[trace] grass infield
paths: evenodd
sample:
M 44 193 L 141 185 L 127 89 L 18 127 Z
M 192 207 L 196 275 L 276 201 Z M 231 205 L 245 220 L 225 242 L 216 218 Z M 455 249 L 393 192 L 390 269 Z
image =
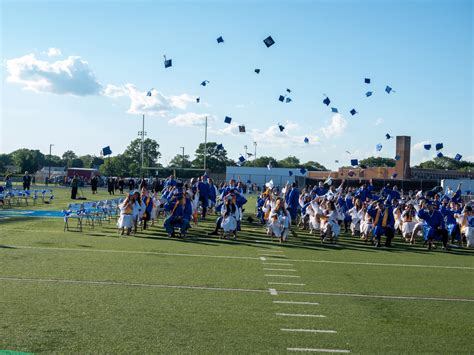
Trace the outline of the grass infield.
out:
M 0 218 L 0 349 L 14 352 L 163 353 L 286 353 L 298 350 L 348 350 L 353 353 L 471 353 L 474 309 L 474 251 L 454 248 L 448 253 L 439 250 L 427 251 L 421 245 L 409 246 L 397 237 L 392 249 L 376 249 L 343 233 L 339 245 L 321 245 L 318 237 L 296 230 L 285 245 L 270 241 L 261 225 L 245 223 L 237 241 L 222 240 L 207 236 L 215 221 L 214 215 L 193 227 L 186 240 L 168 239 L 159 220 L 159 225 L 130 237 L 119 237 L 113 222 L 91 228 L 86 226 L 82 232 L 63 232 L 63 220 L 25 217 Z M 69 190 L 56 188 L 54 203 L 14 208 L 29 209 L 60 210 L 67 207 Z M 84 189 L 86 197 L 97 200 L 108 198 L 104 189 L 94 196 Z M 245 214 L 253 214 L 255 199 L 249 198 Z

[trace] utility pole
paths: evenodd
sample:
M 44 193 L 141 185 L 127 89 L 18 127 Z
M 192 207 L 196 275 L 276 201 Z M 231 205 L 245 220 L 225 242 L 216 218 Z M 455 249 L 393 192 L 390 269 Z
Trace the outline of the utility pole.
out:
M 257 150 L 257 142 L 255 141 L 253 142 L 254 146 L 254 167 L 256 166 L 256 162 L 257 156 L 256 152 Z
M 184 151 L 185 147 L 180 147 L 182 150 L 182 161 L 181 166 L 183 170 L 184 168 L 184 163 L 185 155 Z
M 206 172 L 206 165 L 207 147 L 207 125 L 208 119 L 206 115 L 205 120 L 205 134 L 204 151 L 204 172 Z
M 244 145 L 245 155 L 246 160 L 248 157 L 248 155 L 247 150 L 248 152 L 248 146 L 246 145 Z
M 52 150 L 52 146 L 54 146 L 54 144 L 50 144 L 49 147 L 49 166 L 48 179 L 48 183 L 49 185 L 51 174 L 51 166 Z

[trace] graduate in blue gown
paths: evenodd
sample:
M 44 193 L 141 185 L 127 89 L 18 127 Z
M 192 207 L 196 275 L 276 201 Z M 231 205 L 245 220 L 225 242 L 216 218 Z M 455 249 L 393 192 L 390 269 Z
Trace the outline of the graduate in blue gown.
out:
M 423 228 L 425 242 L 428 243 L 428 249 L 432 249 L 433 240 L 442 240 L 443 248 L 447 251 L 448 233 L 445 227 L 445 224 L 443 216 L 440 211 L 436 210 L 433 202 L 428 202 L 424 207 L 418 211 L 418 217 L 424 221 Z
M 296 183 L 295 181 L 293 184 L 292 182 L 291 188 L 287 185 L 287 190 L 285 194 L 286 200 L 286 202 L 288 206 L 288 210 L 290 214 L 291 218 L 293 224 L 295 224 L 297 216 L 299 205 L 299 197 L 300 193 Z
M 386 242 L 384 246 L 391 247 L 391 241 L 394 236 L 394 225 L 395 223 L 392 206 L 388 203 L 384 203 L 384 199 L 380 199 L 372 203 L 368 208 L 367 213 L 370 215 L 374 222 L 373 223 L 374 227 L 373 232 L 376 240 L 375 245 L 380 248 L 381 235 L 386 235 Z
M 208 206 L 209 197 L 210 193 L 210 187 L 208 181 L 207 176 L 202 176 L 197 184 L 197 189 L 199 193 L 199 200 L 201 204 L 202 212 L 202 216 L 201 214 L 202 219 L 205 219 Z
M 193 210 L 191 201 L 181 189 L 181 193 L 176 194 L 165 206 L 166 211 L 170 212 L 170 215 L 166 219 L 164 223 L 164 227 L 169 237 L 175 237 L 175 228 L 180 228 L 181 236 L 185 236 L 190 224 L 192 217 Z

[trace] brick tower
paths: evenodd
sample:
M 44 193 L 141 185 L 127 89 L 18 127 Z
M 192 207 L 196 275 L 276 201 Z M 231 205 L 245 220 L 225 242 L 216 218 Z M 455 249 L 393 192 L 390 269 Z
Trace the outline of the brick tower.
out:
M 410 179 L 410 158 L 411 136 L 396 136 L 396 154 L 400 156 L 400 159 L 396 163 L 395 169 L 395 173 L 397 173 L 397 179 L 404 179 L 402 180 Z

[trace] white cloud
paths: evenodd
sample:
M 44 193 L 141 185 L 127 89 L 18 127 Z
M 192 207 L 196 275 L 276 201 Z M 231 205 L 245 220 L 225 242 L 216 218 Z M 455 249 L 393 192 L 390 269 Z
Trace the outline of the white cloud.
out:
M 331 117 L 329 125 L 325 127 L 322 127 L 321 130 L 325 137 L 328 138 L 337 137 L 342 135 L 345 131 L 347 127 L 347 122 L 343 117 L 343 116 L 339 114 L 335 114 Z
M 382 118 L 378 118 L 375 122 L 374 125 L 377 126 L 381 125 L 384 121 Z
M 428 144 L 432 144 L 431 143 L 430 141 L 423 141 L 414 144 L 411 149 L 416 152 L 420 152 L 427 151 L 424 149 L 424 145 Z
M 203 127 L 205 123 L 205 117 L 208 116 L 208 124 L 215 121 L 215 117 L 211 115 L 207 114 L 201 114 L 189 112 L 182 114 L 178 115 L 174 118 L 169 120 L 168 123 L 172 125 L 183 127 Z
M 212 128 L 212 127 L 209 129 L 210 133 L 216 134 L 217 135 L 236 136 L 244 134 L 239 132 L 239 125 L 235 123 L 230 123 L 232 124 L 226 124 L 224 128 L 218 129 Z
M 50 48 L 48 48 L 47 56 L 50 57 L 60 56 L 62 54 L 60 49 L 52 47 Z
M 66 59 L 53 62 L 42 61 L 36 58 L 35 54 L 29 54 L 21 57 L 10 59 L 6 61 L 7 77 L 8 82 L 22 85 L 25 90 L 30 90 L 39 93 L 50 93 L 64 95 L 72 95 L 79 96 L 96 95 L 100 93 L 102 89 L 102 85 L 97 80 L 88 63 L 77 56 L 70 56 Z
M 195 97 L 187 94 L 183 94 L 175 96 L 167 96 L 159 92 L 155 89 L 150 90 L 151 92 L 151 96 L 147 96 L 147 91 L 139 91 L 135 85 L 129 83 L 125 85 L 119 86 L 108 84 L 102 93 L 105 96 L 113 98 L 128 96 L 130 99 L 130 106 L 126 113 L 135 114 L 146 114 L 164 117 L 168 116 L 176 109 L 181 110 L 185 110 L 191 102 L 195 102 Z

